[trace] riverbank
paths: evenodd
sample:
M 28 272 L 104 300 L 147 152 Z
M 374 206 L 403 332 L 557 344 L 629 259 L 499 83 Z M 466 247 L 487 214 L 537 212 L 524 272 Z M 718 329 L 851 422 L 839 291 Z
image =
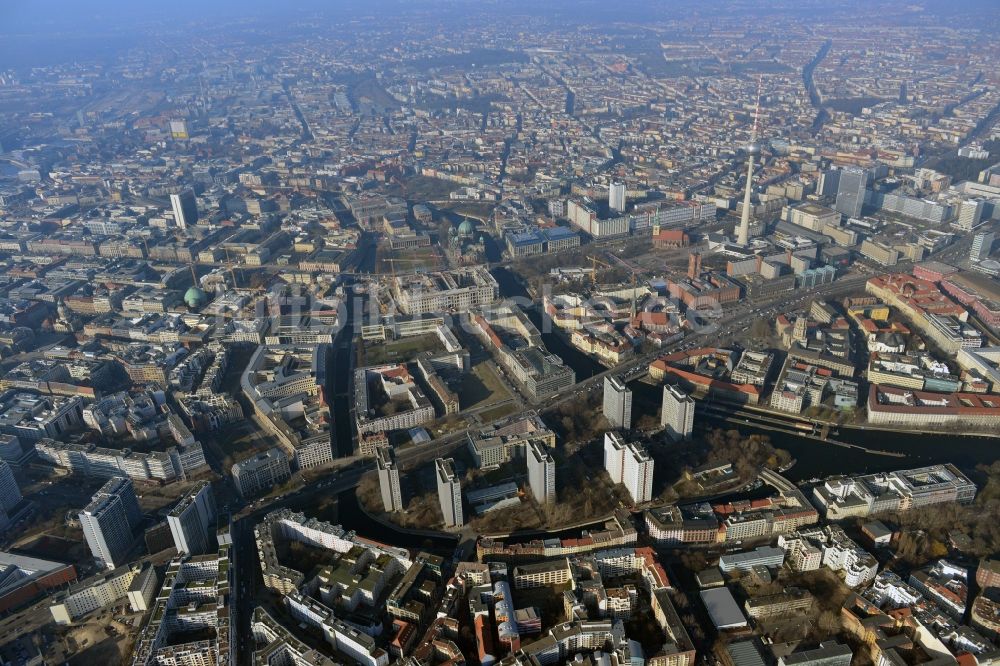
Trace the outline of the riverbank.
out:
M 485 534 L 479 535 L 485 538 L 504 540 L 514 537 L 520 540 L 530 540 L 534 538 L 560 538 L 565 532 L 573 530 L 582 530 L 586 528 L 603 529 L 606 522 L 614 517 L 613 511 L 602 517 L 588 519 L 554 529 L 529 529 L 512 532 Z
M 734 415 L 746 417 L 754 415 L 774 420 L 786 421 L 793 429 L 797 423 L 815 430 L 829 429 L 838 431 L 842 429 L 867 430 L 900 433 L 910 433 L 919 435 L 938 434 L 945 436 L 996 438 L 996 433 L 975 431 L 964 428 L 959 433 L 949 429 L 927 425 L 907 427 L 907 426 L 873 424 L 857 422 L 844 422 L 789 413 L 759 405 L 716 403 L 708 403 L 719 405 L 721 409 L 731 410 Z M 803 430 L 802 435 L 808 436 Z M 648 384 L 655 387 L 655 384 Z
M 442 531 L 405 528 L 369 513 L 362 505 L 357 496 L 355 487 L 339 493 L 337 497 L 337 520 L 344 528 L 352 530 L 361 537 L 375 541 L 413 549 L 433 550 L 442 553 L 450 553 L 460 543 L 460 535 Z
M 797 431 L 755 421 L 753 425 L 758 428 L 770 432 L 778 432 L 799 437 L 805 439 L 812 440 L 822 444 L 828 444 L 845 448 L 861 450 L 868 454 L 900 458 L 904 458 L 905 454 L 897 452 L 889 451 L 866 447 L 837 440 Z M 701 412 L 707 419 L 712 419 L 735 425 L 750 422 L 745 419 L 738 417 L 725 417 L 720 415 Z
M 371 513 L 357 497 L 358 510 L 368 519 L 378 523 L 383 527 L 392 531 L 405 533 L 413 536 L 427 538 L 453 538 L 456 542 L 460 540 L 460 535 L 442 530 L 437 530 L 403 527 L 382 516 Z M 356 488 L 354 489 L 355 495 L 356 498 Z
M 700 412 L 695 419 L 695 430 L 700 433 L 716 428 L 737 430 L 743 436 L 758 435 L 767 437 L 773 446 L 787 451 L 797 460 L 796 464 L 786 475 L 793 483 L 840 474 L 863 474 L 926 466 L 934 464 L 953 463 L 967 472 L 974 472 L 977 465 L 993 463 L 1000 455 L 1000 439 L 995 436 L 954 435 L 925 431 L 915 432 L 835 426 L 839 431 L 835 436 L 840 446 L 824 440 L 806 436 L 814 433 L 798 431 L 791 426 L 786 429 L 766 429 L 756 422 L 731 414 L 732 420 L 714 419 Z M 658 417 L 662 399 L 662 387 L 633 381 L 633 419 L 638 420 L 645 413 Z
M 914 427 L 905 427 L 890 425 L 866 424 L 829 424 L 841 429 L 867 431 L 899 433 L 903 434 L 908 433 L 918 435 L 928 435 L 933 434 L 943 436 L 966 438 L 974 438 L 991 439 L 996 442 L 1000 456 L 1000 436 L 995 432 L 983 432 L 964 430 L 957 432 L 945 429 L 937 429 L 932 426 Z
M 812 130 L 815 132 L 819 130 L 827 119 L 829 115 L 823 106 L 823 100 L 822 95 L 815 83 L 813 76 L 815 68 L 822 62 L 828 54 L 832 45 L 831 40 L 826 40 L 812 60 L 803 67 L 803 82 L 809 96 L 810 102 L 817 112 L 812 125 Z
M 569 536 L 576 536 L 581 531 L 585 529 L 599 530 L 604 528 L 605 523 L 614 517 L 613 511 L 604 516 L 588 519 L 551 529 L 530 529 L 496 533 L 485 533 L 477 534 L 478 537 L 506 540 L 513 538 L 522 541 L 535 539 L 562 538 Z M 358 510 L 368 519 L 380 525 L 382 529 L 405 534 L 415 537 L 431 539 L 453 539 L 457 545 L 461 540 L 462 534 L 445 531 L 403 527 L 382 516 L 374 514 L 367 510 L 355 494 Z M 361 530 L 353 528 L 360 536 L 365 536 Z

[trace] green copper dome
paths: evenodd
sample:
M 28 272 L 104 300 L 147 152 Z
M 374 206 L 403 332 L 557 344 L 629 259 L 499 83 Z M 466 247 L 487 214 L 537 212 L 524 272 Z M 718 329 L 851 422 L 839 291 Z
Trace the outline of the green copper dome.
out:
M 208 297 L 205 291 L 196 286 L 191 286 L 185 293 L 183 298 L 185 303 L 189 308 L 196 309 L 201 307 L 208 301 Z
M 458 235 L 465 237 L 469 237 L 474 234 L 475 228 L 474 224 L 470 220 L 466 219 L 459 224 L 458 230 Z

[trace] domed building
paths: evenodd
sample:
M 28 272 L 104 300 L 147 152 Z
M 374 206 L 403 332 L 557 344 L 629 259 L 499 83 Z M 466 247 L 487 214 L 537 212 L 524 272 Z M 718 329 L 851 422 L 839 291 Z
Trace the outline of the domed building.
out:
M 183 299 L 189 309 L 196 310 L 204 306 L 209 301 L 207 293 L 196 285 L 192 285 L 184 294 Z
M 454 263 L 461 265 L 472 265 L 480 263 L 485 260 L 485 247 L 482 235 L 476 236 L 476 224 L 466 217 L 458 226 L 457 231 L 453 231 L 446 248 L 447 253 Z
M 458 236 L 461 238 L 470 238 L 474 236 L 475 232 L 475 226 L 473 222 L 467 218 L 460 223 L 458 230 Z

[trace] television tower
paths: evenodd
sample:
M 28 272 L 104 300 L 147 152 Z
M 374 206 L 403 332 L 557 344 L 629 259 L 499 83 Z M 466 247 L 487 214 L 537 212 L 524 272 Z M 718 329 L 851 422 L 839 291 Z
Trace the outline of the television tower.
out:
M 745 248 L 749 243 L 749 228 L 753 173 L 755 164 L 755 158 L 762 151 L 757 142 L 759 122 L 760 100 L 762 84 L 762 76 L 758 81 L 758 87 L 752 132 L 750 142 L 745 149 L 748 155 L 748 163 L 746 183 L 740 225 L 738 231 L 737 244 Z

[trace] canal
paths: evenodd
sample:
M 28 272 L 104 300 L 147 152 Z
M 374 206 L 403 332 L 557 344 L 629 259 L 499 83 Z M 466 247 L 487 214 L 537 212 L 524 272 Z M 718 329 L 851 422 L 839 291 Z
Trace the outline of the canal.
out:
M 441 533 L 435 536 L 427 536 L 393 528 L 370 518 L 361 509 L 355 490 L 351 489 L 338 494 L 338 516 L 340 524 L 366 538 L 388 544 L 409 549 L 423 549 L 442 554 L 450 554 L 458 544 L 457 537 Z
M 292 495 L 284 503 L 288 509 L 335 524 L 355 532 L 362 537 L 383 543 L 410 549 L 422 549 L 450 555 L 457 544 L 457 537 L 443 533 L 427 536 L 392 527 L 372 519 L 362 510 L 354 487 L 337 493 L 335 503 L 331 504 L 312 492 L 305 493 L 300 496 Z
M 327 379 L 326 394 L 330 404 L 333 427 L 334 448 L 337 457 L 348 457 L 354 454 L 354 418 L 351 391 L 351 379 L 354 369 L 353 356 L 354 352 L 353 339 L 355 328 L 355 317 L 364 315 L 356 312 L 356 298 L 352 291 L 353 279 L 347 278 L 345 284 L 344 305 L 346 309 L 345 323 L 334 338 L 332 353 L 328 355 L 326 373 Z M 363 236 L 358 271 L 371 272 L 375 270 L 375 244 Z
M 835 437 L 838 441 L 863 447 L 871 452 L 855 448 L 848 448 L 788 433 L 772 431 L 749 424 L 734 424 L 699 413 L 696 419 L 696 433 L 716 428 L 735 429 L 747 436 L 754 434 L 766 436 L 775 447 L 787 450 L 796 459 L 796 463 L 784 476 L 796 482 L 838 474 L 870 473 L 945 463 L 952 463 L 969 473 L 979 464 L 990 464 L 1000 456 L 1000 439 L 996 438 L 929 433 L 921 434 L 850 428 L 841 428 Z M 647 413 L 658 418 L 662 397 L 662 388 L 636 381 L 630 384 L 633 394 L 633 422 Z M 876 452 L 900 453 L 903 457 L 880 454 Z

